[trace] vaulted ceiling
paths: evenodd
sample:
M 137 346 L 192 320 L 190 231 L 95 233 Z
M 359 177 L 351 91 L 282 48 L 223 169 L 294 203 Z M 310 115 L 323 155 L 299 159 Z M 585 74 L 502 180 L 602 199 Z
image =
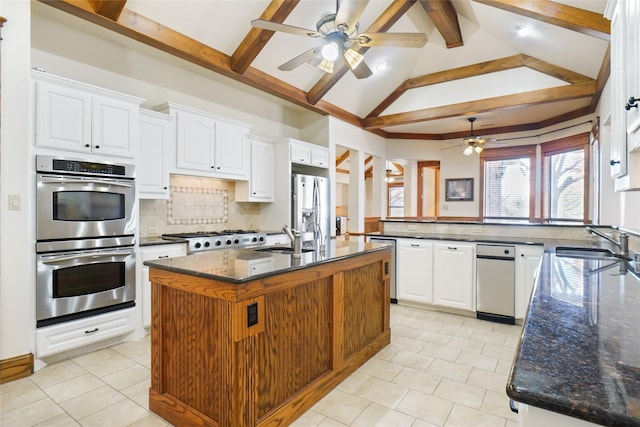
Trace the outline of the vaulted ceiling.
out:
M 425 33 L 428 42 L 421 49 L 386 46 L 355 46 L 373 72 L 371 77 L 358 80 L 344 63 L 338 63 L 333 73 L 326 73 L 307 63 L 290 71 L 279 70 L 278 66 L 319 45 L 323 40 L 251 27 L 251 21 L 258 18 L 316 31 L 317 20 L 327 12 L 335 12 L 340 3 L 324 0 L 199 0 L 39 0 L 46 4 L 207 69 L 315 112 L 334 116 L 369 131 L 391 138 L 442 140 L 466 136 L 469 132 L 468 117 L 477 116 L 475 135 L 488 135 L 541 128 L 594 112 L 609 74 L 609 21 L 602 16 L 606 0 L 570 0 L 559 2 L 543 0 L 374 0 L 367 2 L 344 1 L 362 8 L 358 33 Z M 519 29 L 529 29 L 529 36 L 517 35 Z

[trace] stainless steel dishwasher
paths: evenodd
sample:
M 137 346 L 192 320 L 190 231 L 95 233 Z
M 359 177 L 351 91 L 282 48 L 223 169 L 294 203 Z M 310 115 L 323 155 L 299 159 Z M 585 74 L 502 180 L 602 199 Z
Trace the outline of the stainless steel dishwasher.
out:
M 477 300 L 476 308 L 477 318 L 497 322 L 509 324 L 515 324 L 515 246 L 477 244 L 476 249 L 476 266 Z

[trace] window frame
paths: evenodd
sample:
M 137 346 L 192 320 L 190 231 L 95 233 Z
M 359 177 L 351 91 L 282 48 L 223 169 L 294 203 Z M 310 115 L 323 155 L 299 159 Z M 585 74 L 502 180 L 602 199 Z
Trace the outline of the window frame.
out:
M 391 207 L 390 200 L 390 189 L 393 187 L 404 187 L 404 182 L 387 182 L 386 185 L 387 189 L 386 193 L 387 203 L 387 218 L 400 218 L 404 217 L 404 215 L 400 216 L 391 216 L 390 213 L 392 206 Z M 403 211 L 405 207 L 403 204 Z M 397 208 L 398 207 L 394 206 L 392 207 Z M 404 196 L 406 197 L 406 193 Z
M 547 194 L 547 187 L 545 181 L 547 174 L 546 157 L 552 155 L 565 153 L 582 149 L 584 153 L 584 161 L 583 168 L 584 172 L 583 183 L 583 216 L 581 224 L 589 224 L 589 183 L 591 178 L 590 163 L 590 152 L 589 147 L 590 133 L 586 132 L 551 141 L 541 144 L 541 168 L 542 172 L 541 183 L 541 217 L 543 222 L 549 223 L 553 221 L 560 222 L 574 222 L 579 223 L 580 220 L 564 220 L 547 218 L 546 214 Z
M 536 145 L 524 145 L 515 147 L 484 149 L 479 156 L 480 165 L 479 182 L 480 185 L 479 216 L 483 221 L 485 221 L 484 204 L 485 183 L 484 181 L 485 161 L 513 160 L 514 159 L 529 158 L 530 164 L 529 210 L 529 222 L 535 222 L 535 202 L 536 162 Z

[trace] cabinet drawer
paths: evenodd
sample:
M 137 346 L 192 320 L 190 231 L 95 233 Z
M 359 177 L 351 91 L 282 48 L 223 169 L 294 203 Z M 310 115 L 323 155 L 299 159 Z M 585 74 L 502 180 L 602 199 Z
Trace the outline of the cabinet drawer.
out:
M 182 256 L 186 255 L 186 243 L 172 243 L 170 244 L 153 246 L 140 248 L 139 257 L 141 263 L 151 259 L 167 258 L 171 257 Z
M 38 329 L 36 333 L 36 357 L 44 357 L 81 347 L 111 338 L 126 334 L 133 331 L 135 326 L 135 308 L 129 308 L 84 319 L 77 320 Z

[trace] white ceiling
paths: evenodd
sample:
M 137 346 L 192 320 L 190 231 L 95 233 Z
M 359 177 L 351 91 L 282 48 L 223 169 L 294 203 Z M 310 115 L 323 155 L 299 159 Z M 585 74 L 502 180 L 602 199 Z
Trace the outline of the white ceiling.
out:
M 358 80 L 348 72 L 323 96 L 322 100 L 363 119 L 407 79 L 520 54 L 524 54 L 593 79 L 597 78 L 609 44 L 607 40 L 587 35 L 470 0 L 452 0 L 464 42 L 463 46 L 448 49 L 441 34 L 417 1 L 387 32 L 424 32 L 429 40 L 423 48 L 372 47 L 363 56 L 374 73 L 370 78 Z M 271 2 L 266 0 L 127 0 L 125 8 L 179 32 L 229 56 L 233 55 L 251 28 L 251 20 L 259 18 Z M 564 81 L 526 67 L 511 69 L 408 90 L 386 109 L 381 115 L 400 113 L 566 85 Z M 542 122 L 589 105 L 591 97 L 541 105 L 482 112 L 471 111 L 452 117 L 381 128 L 388 133 L 446 134 L 468 130 L 467 116 L 478 116 L 475 129 L 494 128 Z M 290 71 L 279 71 L 278 66 L 320 43 L 318 39 L 276 32 L 253 61 L 250 66 L 307 93 L 325 73 L 307 64 Z M 336 10 L 335 0 L 301 0 L 285 20 L 285 24 L 315 30 L 315 23 L 325 13 Z M 365 31 L 393 2 L 388 0 L 370 0 L 359 21 L 359 32 Z M 606 0 L 575 0 L 557 2 L 603 15 Z M 531 28 L 531 35 L 524 39 L 515 33 L 518 25 Z M 387 60 L 391 65 L 386 71 L 377 71 L 378 64 Z

